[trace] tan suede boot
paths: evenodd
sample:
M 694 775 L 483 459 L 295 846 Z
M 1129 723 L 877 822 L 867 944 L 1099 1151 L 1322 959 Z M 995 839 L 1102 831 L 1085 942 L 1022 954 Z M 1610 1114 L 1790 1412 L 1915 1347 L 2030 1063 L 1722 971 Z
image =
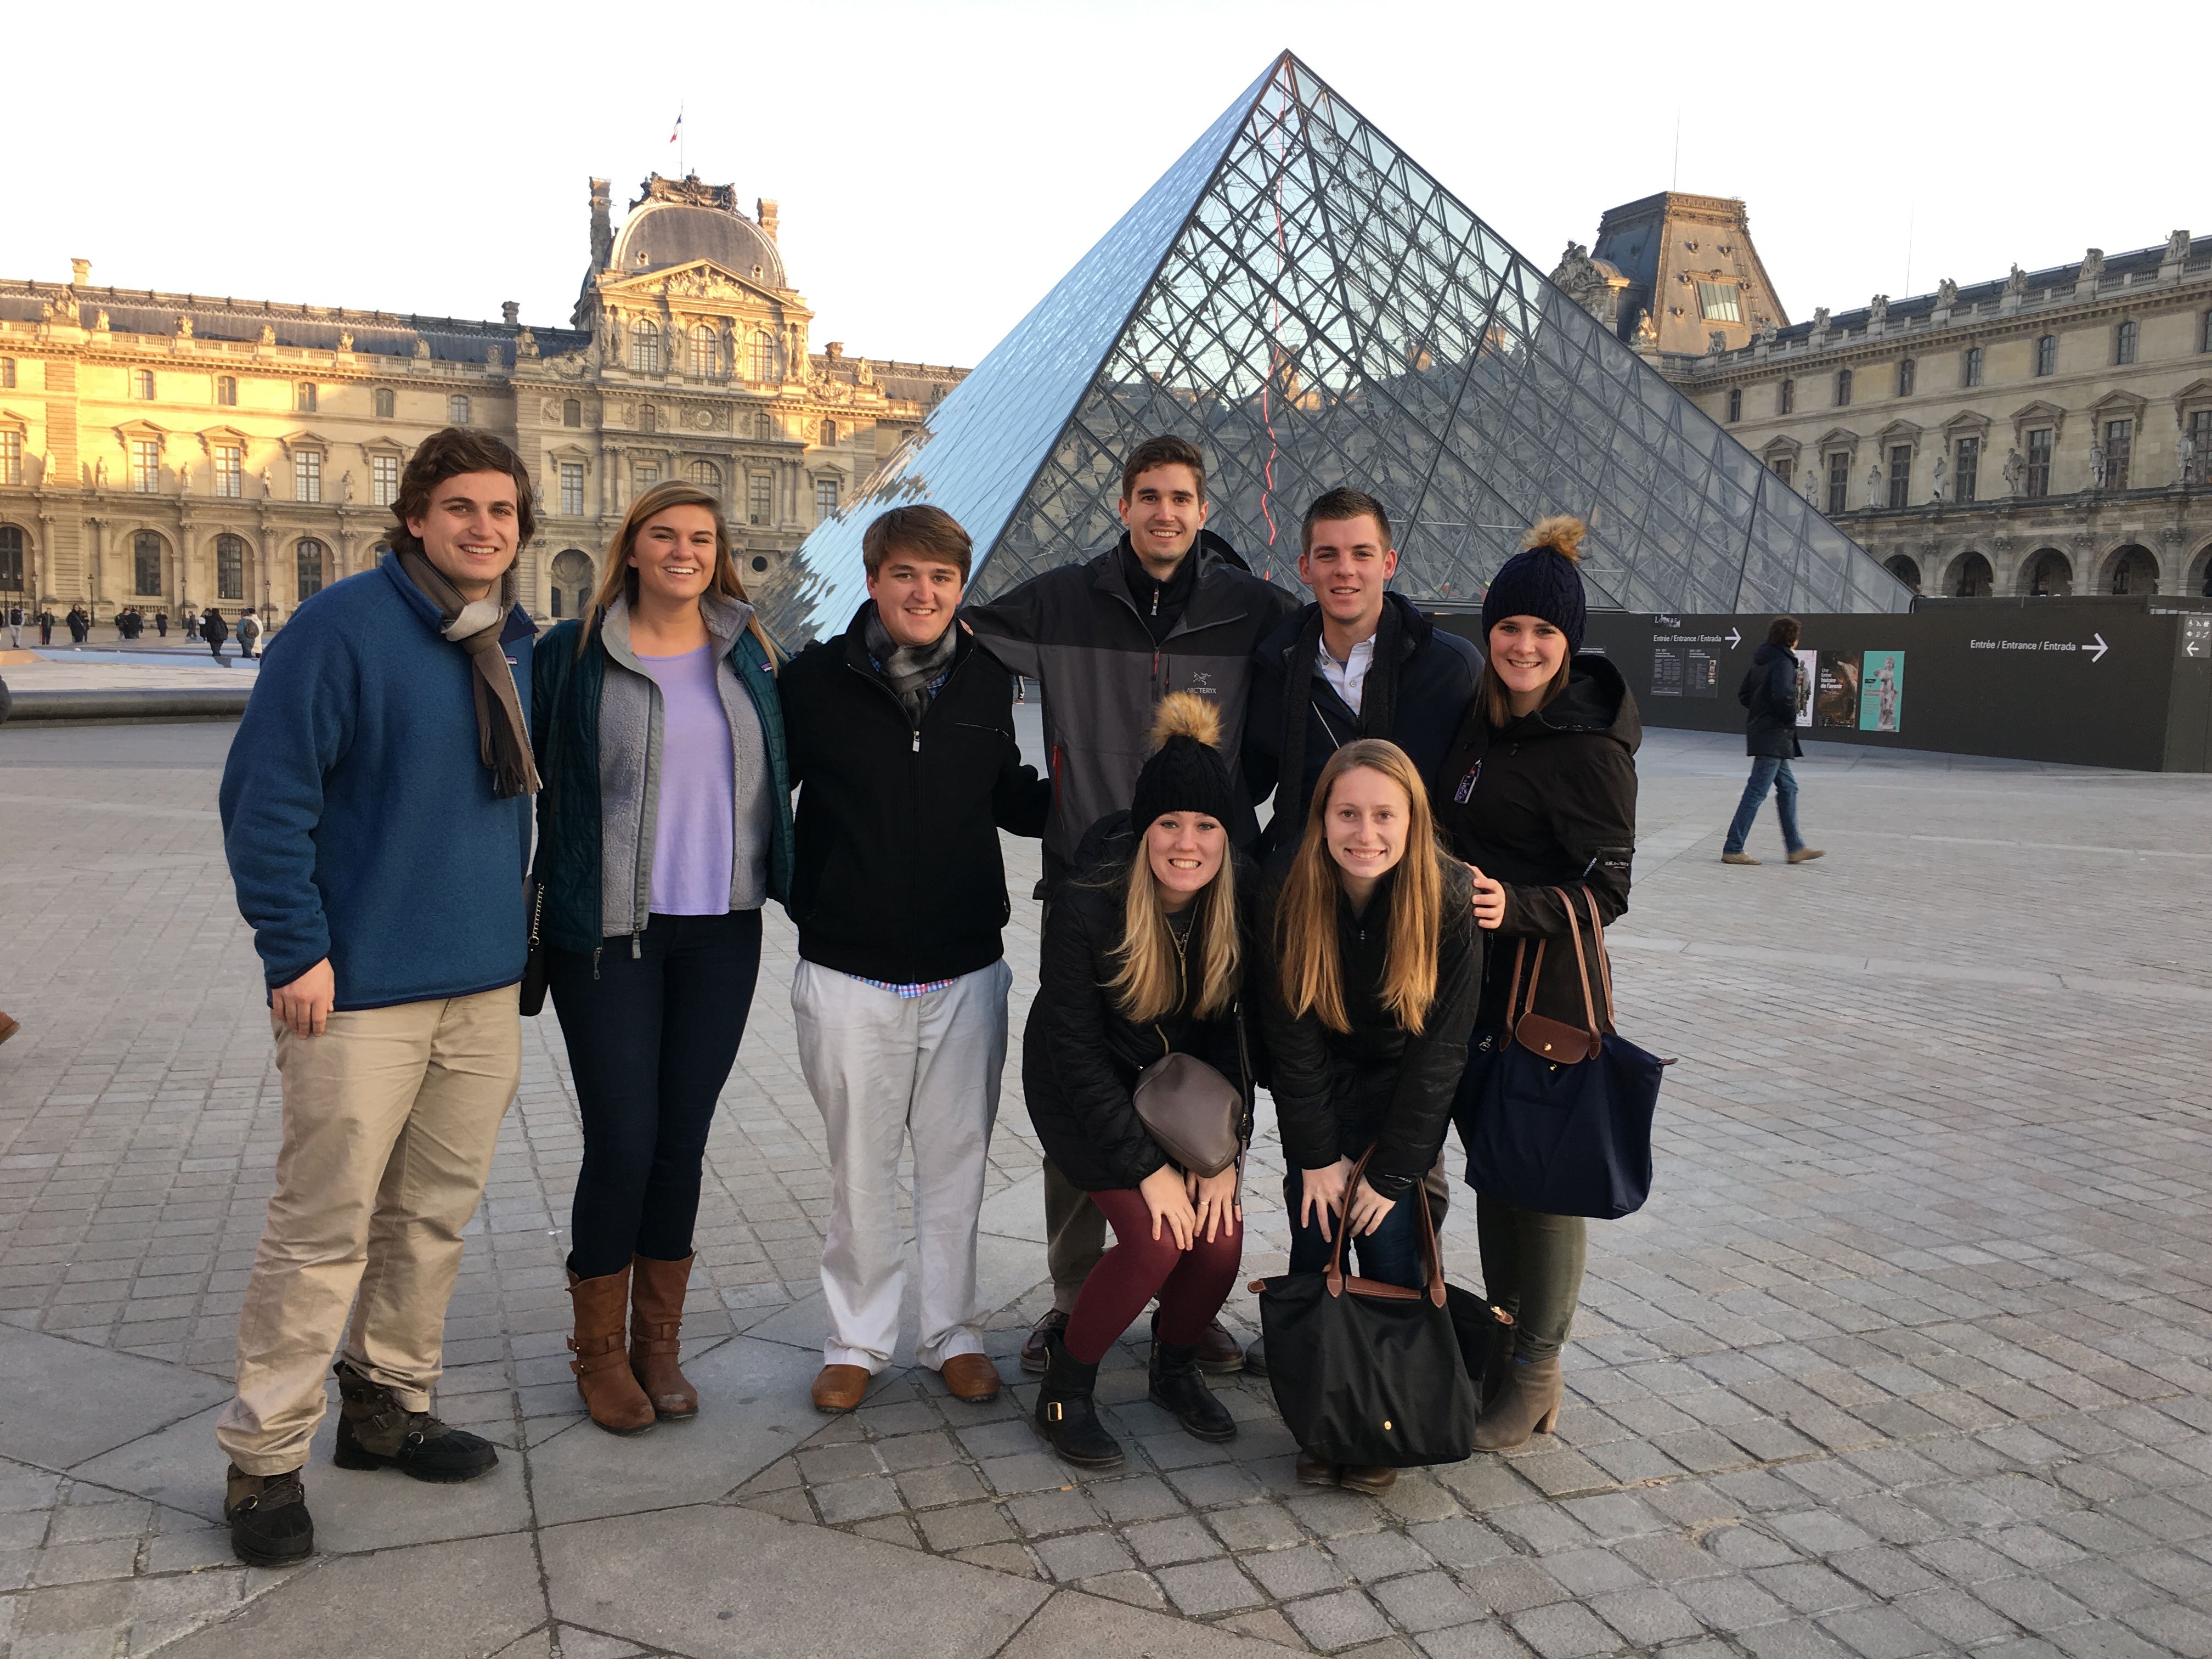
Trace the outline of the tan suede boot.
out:
M 678 1357 L 684 1297 L 694 1256 L 672 1262 L 634 1256 L 631 1271 L 632 1302 L 629 1354 L 630 1370 L 659 1418 L 684 1419 L 698 1413 L 698 1395 L 679 1368 Z
M 1556 1425 L 1564 1388 L 1560 1358 L 1556 1354 L 1547 1359 L 1531 1362 L 1512 1361 L 1505 1366 L 1505 1383 L 1478 1420 L 1474 1443 L 1480 1450 L 1503 1450 L 1523 1445 L 1534 1433 L 1550 1434 Z
M 568 1273 L 576 1331 L 567 1344 L 576 1357 L 570 1364 L 592 1421 L 610 1432 L 628 1436 L 648 1431 L 657 1420 L 653 1404 L 640 1387 L 623 1350 L 631 1272 L 629 1268 L 586 1280 Z

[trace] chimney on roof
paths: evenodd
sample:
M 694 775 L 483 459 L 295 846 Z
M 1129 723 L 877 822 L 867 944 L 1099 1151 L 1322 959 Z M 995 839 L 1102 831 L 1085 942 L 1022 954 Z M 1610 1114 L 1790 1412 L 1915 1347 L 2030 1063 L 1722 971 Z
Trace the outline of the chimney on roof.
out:
M 591 246 L 593 270 L 605 270 L 611 265 L 613 241 L 611 222 L 611 208 L 608 180 L 593 177 L 589 180 L 591 212 Z
M 829 361 L 835 362 L 842 360 L 844 348 L 842 342 L 833 341 L 826 343 L 824 355 Z
M 83 289 L 90 284 L 91 265 L 89 259 L 73 258 L 70 261 L 72 274 L 72 286 Z
M 772 242 L 777 240 L 778 222 L 778 203 L 773 198 L 757 198 L 757 219 L 760 227 Z
M 519 322 L 519 302 L 509 300 L 502 302 L 501 307 L 503 323 L 509 326 L 515 326 Z

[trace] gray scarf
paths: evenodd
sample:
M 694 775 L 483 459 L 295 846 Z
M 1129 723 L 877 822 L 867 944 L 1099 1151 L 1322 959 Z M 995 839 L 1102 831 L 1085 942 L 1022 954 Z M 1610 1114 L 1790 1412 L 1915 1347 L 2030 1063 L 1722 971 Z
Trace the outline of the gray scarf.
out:
M 441 612 L 442 636 L 466 651 L 473 673 L 474 702 L 482 763 L 493 773 L 495 798 L 505 799 L 536 792 L 540 786 L 517 690 L 500 638 L 509 608 L 501 593 L 467 603 L 447 577 L 418 552 L 402 551 L 396 554 L 404 574 Z
M 896 646 L 872 605 L 866 620 L 866 641 L 871 656 L 908 713 L 910 721 L 917 729 L 929 703 L 929 685 L 947 668 L 957 647 L 957 623 L 947 626 L 938 640 L 927 647 L 912 647 Z

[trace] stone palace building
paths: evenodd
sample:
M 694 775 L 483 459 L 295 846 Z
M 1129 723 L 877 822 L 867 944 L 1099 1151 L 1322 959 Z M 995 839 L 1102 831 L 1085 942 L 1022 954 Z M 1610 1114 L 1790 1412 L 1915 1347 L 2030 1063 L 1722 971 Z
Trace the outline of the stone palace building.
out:
M 798 544 L 963 376 L 963 369 L 854 357 L 837 343 L 810 349 L 811 313 L 778 252 L 775 202 L 741 213 L 732 188 L 652 176 L 617 229 L 605 180 L 591 180 L 590 264 L 568 327 L 526 326 L 511 301 L 497 323 L 94 286 L 82 259 L 68 284 L 0 279 L 0 604 L 86 605 L 101 619 L 125 607 L 274 606 L 278 614 L 377 556 L 404 459 L 426 434 L 451 423 L 482 427 L 514 444 L 538 483 L 538 532 L 519 562 L 523 601 L 542 619 L 576 614 L 623 507 L 641 487 L 674 477 L 715 490 L 730 514 L 748 580 L 769 582 Z
M 2110 257 L 2093 247 L 2077 262 L 1965 286 L 1946 279 L 1931 293 L 1790 322 L 1752 244 L 1742 202 L 1667 191 L 1607 211 L 1591 248 L 1571 246 L 1553 278 L 1662 370 L 1777 474 L 1917 590 L 1949 596 L 2212 592 L 2212 240 L 2178 230 L 2163 244 Z

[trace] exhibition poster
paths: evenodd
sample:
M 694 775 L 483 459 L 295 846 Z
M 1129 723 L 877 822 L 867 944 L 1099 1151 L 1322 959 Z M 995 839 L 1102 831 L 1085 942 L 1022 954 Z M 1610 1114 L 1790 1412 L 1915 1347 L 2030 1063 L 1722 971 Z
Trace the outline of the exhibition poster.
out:
M 1902 651 L 1869 651 L 1863 653 L 1858 726 L 1861 731 L 1895 733 L 1901 732 L 1901 703 L 1904 687 L 1905 654 Z
M 1819 658 L 1817 650 L 1801 648 L 1793 653 L 1799 662 L 1799 670 L 1795 724 L 1801 727 L 1810 727 L 1814 723 L 1814 699 L 1819 675 Z
M 1823 652 L 1819 655 L 1819 678 L 1815 696 L 1814 724 L 1820 727 L 1854 729 L 1858 726 L 1860 698 L 1860 667 L 1855 655 Z

